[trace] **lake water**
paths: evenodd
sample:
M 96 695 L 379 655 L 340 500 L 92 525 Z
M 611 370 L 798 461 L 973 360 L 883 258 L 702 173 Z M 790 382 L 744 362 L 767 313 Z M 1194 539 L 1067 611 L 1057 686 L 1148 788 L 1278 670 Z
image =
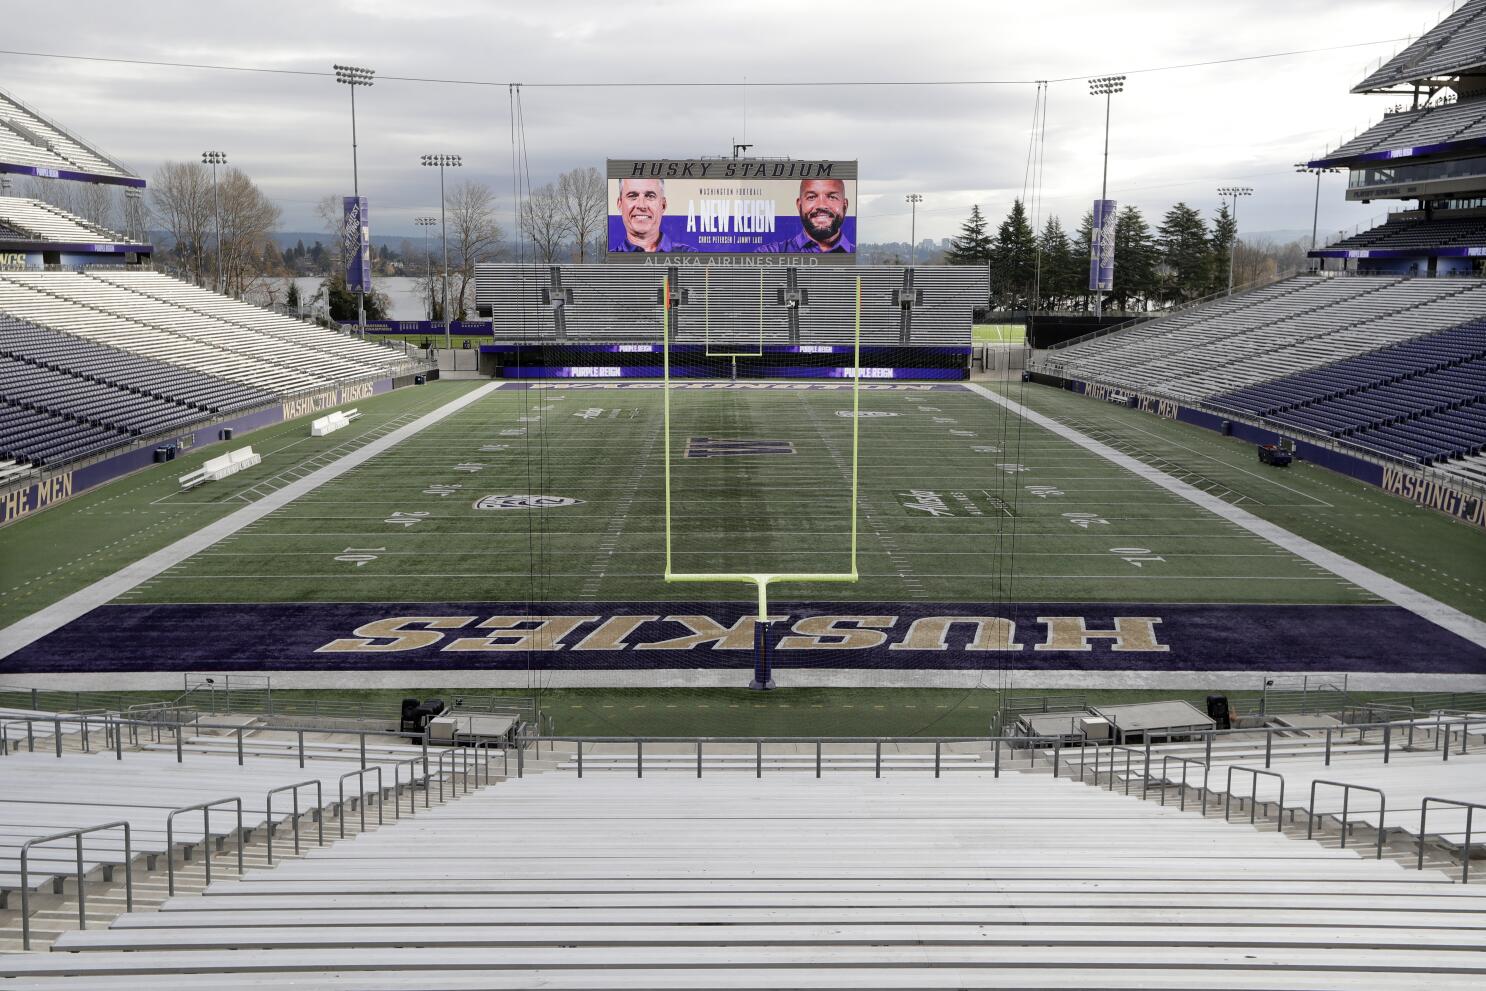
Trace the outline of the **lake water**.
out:
M 413 320 L 428 319 L 426 303 L 417 290 L 417 280 L 406 277 L 384 277 L 373 280 L 374 290 L 387 294 L 391 303 L 390 318 L 396 320 Z M 304 277 L 294 279 L 303 300 L 308 301 L 319 290 L 322 280 L 314 277 Z M 321 310 L 324 305 L 323 300 L 316 307 Z M 451 291 L 454 286 L 451 278 Z

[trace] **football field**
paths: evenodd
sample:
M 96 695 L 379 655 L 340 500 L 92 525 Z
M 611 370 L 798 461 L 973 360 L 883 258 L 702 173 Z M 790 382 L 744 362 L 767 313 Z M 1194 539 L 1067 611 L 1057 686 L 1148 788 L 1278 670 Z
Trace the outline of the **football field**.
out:
M 129 602 L 394 601 L 746 599 L 746 590 L 728 584 L 676 586 L 663 583 L 663 482 L 661 389 L 504 388 L 123 595 Z M 860 405 L 859 583 L 791 586 L 781 592 L 813 600 L 1248 602 L 1269 603 L 1365 602 L 1371 595 L 965 390 L 927 387 L 920 391 L 865 391 Z M 672 512 L 675 568 L 692 572 L 835 572 L 849 567 L 851 391 L 673 389 Z M 162 506 L 250 499 L 296 474 L 288 465 L 282 473 L 224 493 L 208 487 L 165 497 Z M 1325 508 L 1324 501 L 1287 487 L 1281 474 L 1254 472 L 1263 502 Z M 1229 494 L 1219 481 L 1202 479 L 1210 491 Z
M 1473 685 L 1482 676 L 1481 648 L 1439 615 L 1477 622 L 1486 580 L 1482 536 L 1388 495 L 1304 464 L 1282 471 L 1258 464 L 1247 446 L 1170 421 L 1034 385 L 864 383 L 854 416 L 851 384 L 689 383 L 672 385 L 668 475 L 663 390 L 658 383 L 448 383 L 401 391 L 363 404 L 365 416 L 342 434 L 311 439 L 302 420 L 254 435 L 264 463 L 225 481 L 182 492 L 174 482 L 196 459 L 151 470 L 0 531 L 7 564 L 0 610 L 11 627 L 0 634 L 0 673 L 273 671 L 284 685 L 377 687 L 410 682 L 521 687 L 538 672 L 549 686 L 733 686 L 753 662 L 753 589 L 746 584 L 665 582 L 667 505 L 674 571 L 745 575 L 858 571 L 856 583 L 797 582 L 770 589 L 776 664 L 796 685 L 966 687 L 996 676 L 1039 687 L 1192 687 L 1266 671 L 1369 675 L 1377 688 Z

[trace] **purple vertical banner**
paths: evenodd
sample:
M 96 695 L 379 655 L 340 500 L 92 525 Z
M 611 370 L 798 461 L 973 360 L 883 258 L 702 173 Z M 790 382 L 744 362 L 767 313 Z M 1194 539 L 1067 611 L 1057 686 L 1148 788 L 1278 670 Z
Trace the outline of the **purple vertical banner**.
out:
M 1108 291 L 1114 288 L 1116 201 L 1104 199 L 1094 200 L 1093 211 L 1093 223 L 1089 259 L 1089 291 Z
M 371 292 L 371 251 L 367 199 L 363 197 L 343 197 L 342 253 L 347 262 L 346 279 L 348 288 L 354 291 Z

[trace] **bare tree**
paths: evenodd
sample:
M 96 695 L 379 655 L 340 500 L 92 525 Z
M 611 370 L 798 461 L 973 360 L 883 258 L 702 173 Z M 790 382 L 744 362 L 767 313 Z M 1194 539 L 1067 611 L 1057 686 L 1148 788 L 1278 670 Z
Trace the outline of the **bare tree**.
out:
M 607 182 L 597 169 L 591 166 L 562 173 L 558 178 L 557 193 L 562 218 L 574 242 L 577 262 L 584 263 L 589 252 L 603 250 L 597 246 L 603 242 L 607 223 Z
M 24 195 L 53 205 L 95 225 L 107 229 L 113 229 L 116 210 L 115 187 L 104 184 L 57 180 L 40 177 L 28 177 L 24 186 Z
M 550 183 L 532 191 L 521 206 L 521 222 L 523 237 L 530 240 L 538 260 L 546 264 L 554 261 L 570 232 L 561 197 L 556 187 Z
M 226 293 L 238 296 L 244 295 L 252 285 L 273 271 L 265 271 L 266 249 L 281 219 L 281 210 L 265 196 L 245 173 L 234 167 L 219 175 L 222 262 Z
M 155 218 L 172 237 L 174 254 L 184 269 L 186 277 L 201 285 L 205 280 L 208 232 L 213 230 L 214 214 L 210 173 L 206 167 L 197 162 L 166 162 L 157 169 L 150 186 L 151 209 Z
M 454 281 L 450 295 L 450 317 L 463 320 L 466 314 L 469 290 L 473 283 L 476 264 L 493 260 L 498 256 L 504 235 L 495 217 L 496 198 L 491 188 L 482 183 L 466 181 L 448 190 L 445 201 L 446 221 L 448 226 L 450 274 Z M 441 246 L 435 248 L 437 258 L 441 258 Z

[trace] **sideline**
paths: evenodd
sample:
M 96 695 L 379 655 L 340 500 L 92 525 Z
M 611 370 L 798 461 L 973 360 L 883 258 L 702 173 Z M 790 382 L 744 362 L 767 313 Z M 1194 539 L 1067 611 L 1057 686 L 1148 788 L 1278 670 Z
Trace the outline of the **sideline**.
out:
M 250 505 L 236 511 L 0 630 L 0 660 L 10 655 L 124 593 L 224 539 L 474 403 L 505 383 L 497 382 L 476 389 L 375 440 Z
M 997 394 L 983 386 L 967 383 L 964 387 L 1015 414 L 1104 458 L 1114 464 L 1324 569 L 1481 647 L 1486 648 L 1486 623 L 1235 506 L 1187 484 L 1089 437 L 1070 427 Z

